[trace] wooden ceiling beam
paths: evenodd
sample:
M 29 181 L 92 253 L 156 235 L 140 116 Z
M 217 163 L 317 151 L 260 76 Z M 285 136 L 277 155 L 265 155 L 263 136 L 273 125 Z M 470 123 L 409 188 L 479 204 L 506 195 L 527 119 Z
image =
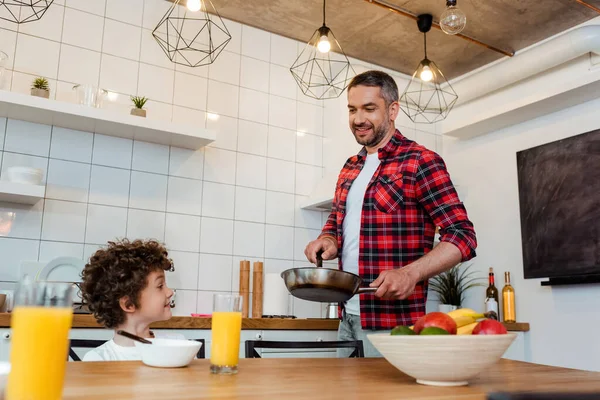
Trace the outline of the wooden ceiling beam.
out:
M 390 11 L 395 13 L 401 15 L 417 20 L 418 16 L 410 12 L 400 8 L 394 5 L 390 4 L 383 0 L 364 0 L 367 2 L 389 10 Z M 459 33 L 453 36 L 459 37 L 462 39 L 486 48 L 494 51 L 509 57 L 511 57 L 514 55 L 514 51 L 510 51 L 501 49 L 491 45 L 489 45 L 478 40 L 463 34 Z M 441 30 L 439 22 L 434 20 L 432 26 L 436 28 Z M 579 0 L 574 0 L 582 3 L 584 1 Z
M 600 14 L 600 8 L 594 6 L 582 0 L 574 0 L 578 3 Z

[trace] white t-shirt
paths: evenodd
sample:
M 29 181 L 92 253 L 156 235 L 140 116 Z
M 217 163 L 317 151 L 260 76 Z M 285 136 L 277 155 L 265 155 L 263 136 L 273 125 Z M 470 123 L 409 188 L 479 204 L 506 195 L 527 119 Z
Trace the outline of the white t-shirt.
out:
M 358 275 L 359 273 L 358 261 L 359 253 L 359 244 L 362 210 L 366 189 L 380 163 L 377 152 L 367 155 L 364 166 L 359 174 L 352 184 L 349 190 L 346 203 L 346 214 L 343 221 L 343 237 L 342 260 L 343 270 Z M 345 307 L 346 313 L 356 315 L 360 315 L 360 296 L 356 295 L 347 301 Z
M 141 355 L 137 347 L 133 346 L 122 346 L 115 343 L 113 338 L 100 346 L 87 352 L 81 361 L 136 361 L 141 360 Z M 169 334 L 160 332 L 156 332 L 154 336 L 158 338 L 178 339 L 185 340 L 185 337 L 181 334 Z

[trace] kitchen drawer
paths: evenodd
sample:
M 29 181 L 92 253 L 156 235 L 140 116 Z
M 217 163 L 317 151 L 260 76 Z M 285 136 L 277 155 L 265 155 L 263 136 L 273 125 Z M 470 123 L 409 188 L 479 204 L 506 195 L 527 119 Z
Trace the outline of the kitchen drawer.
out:
M 337 351 L 318 351 L 312 350 L 300 351 L 289 351 L 289 349 L 279 351 L 275 351 L 275 349 L 257 349 L 262 358 L 337 358 Z
M 333 330 L 319 331 L 308 331 L 286 330 L 264 330 L 262 340 L 275 341 L 333 341 L 337 340 L 337 331 Z
M 272 341 L 305 341 L 312 342 L 333 341 L 337 340 L 337 331 L 284 331 L 267 330 L 263 332 L 263 340 Z M 257 349 L 258 353 L 264 358 L 335 358 L 337 354 L 335 349 Z

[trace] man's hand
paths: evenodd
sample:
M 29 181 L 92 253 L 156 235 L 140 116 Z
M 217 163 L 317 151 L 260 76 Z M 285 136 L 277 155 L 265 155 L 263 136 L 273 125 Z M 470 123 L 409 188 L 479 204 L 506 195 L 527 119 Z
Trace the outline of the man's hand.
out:
M 378 287 L 378 289 L 375 293 L 375 296 L 384 299 L 404 300 L 410 296 L 414 291 L 416 284 L 420 281 L 420 276 L 417 270 L 409 265 L 405 267 L 397 269 L 383 271 L 374 282 L 370 283 L 370 287 Z
M 323 250 L 322 259 L 325 260 L 330 260 L 336 258 L 338 253 L 337 242 L 333 237 L 325 236 L 310 242 L 306 247 L 304 252 L 306 257 L 311 263 L 316 264 L 316 255 L 319 251 Z

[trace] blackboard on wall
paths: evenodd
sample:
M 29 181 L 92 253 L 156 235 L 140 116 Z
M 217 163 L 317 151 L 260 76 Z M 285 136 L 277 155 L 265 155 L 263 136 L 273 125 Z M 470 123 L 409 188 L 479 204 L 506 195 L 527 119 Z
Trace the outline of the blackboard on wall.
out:
M 518 181 L 524 274 L 524 278 L 565 277 L 589 274 L 600 274 L 600 129 L 518 152 L 517 153 Z

